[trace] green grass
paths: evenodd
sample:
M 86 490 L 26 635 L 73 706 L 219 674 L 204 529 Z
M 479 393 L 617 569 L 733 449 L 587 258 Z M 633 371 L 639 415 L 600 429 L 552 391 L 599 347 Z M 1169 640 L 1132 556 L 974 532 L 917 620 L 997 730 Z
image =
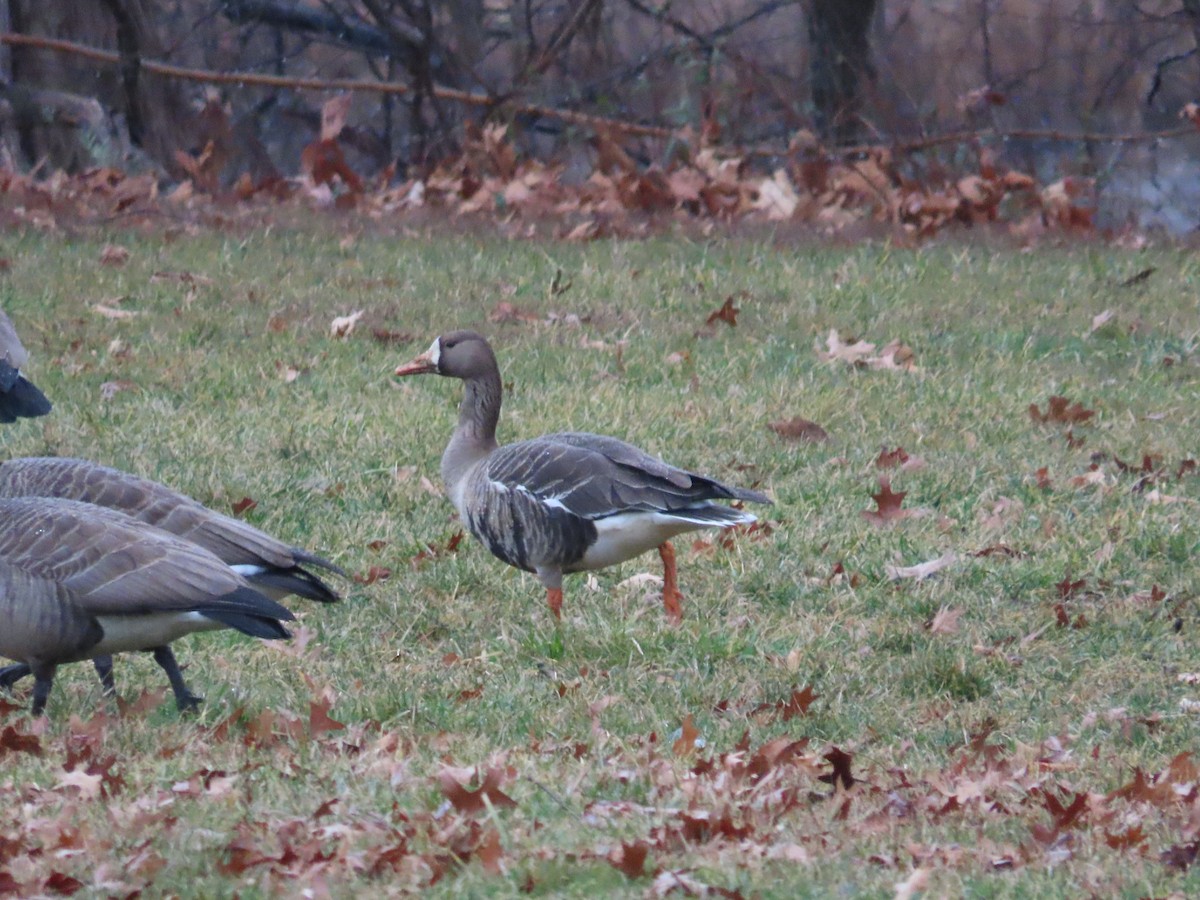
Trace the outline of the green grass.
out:
M 0 236 L 0 298 L 33 355 L 29 372 L 56 404 L 53 415 L 0 433 L 5 455 L 80 455 L 167 482 L 220 510 L 249 495 L 252 523 L 360 573 L 383 565 L 392 577 L 367 586 L 348 583 L 339 608 L 293 605 L 310 637 L 304 648 L 267 646 L 221 632 L 178 643 L 190 685 L 208 699 L 197 719 L 180 718 L 167 699 L 134 716 L 112 717 L 86 665 L 61 670 L 37 756 L 1 749 L 0 797 L 17 822 L 0 826 L 0 868 L 33 893 L 56 871 L 80 879 L 86 892 L 262 896 L 309 889 L 337 897 L 425 889 L 444 895 L 642 895 L 651 879 L 629 879 L 603 859 L 621 841 L 650 843 L 649 865 L 748 896 L 888 895 L 918 864 L 929 869 L 931 896 L 1185 895 L 1200 890 L 1200 874 L 1163 865 L 1159 852 L 1195 840 L 1196 796 L 1160 807 L 1103 796 L 1197 746 L 1198 718 L 1179 705 L 1199 690 L 1176 676 L 1196 671 L 1200 474 L 1155 485 L 1179 502 L 1153 504 L 1113 462 L 1160 453 L 1169 472 L 1200 452 L 1200 262 L 1191 252 L 1082 246 L 1031 251 L 949 244 L 913 251 L 876 244 L 846 250 L 763 241 L 656 239 L 639 243 L 539 244 L 462 236 L 361 237 L 346 249 L 332 230 L 251 235 L 54 237 L 24 232 Z M 507 388 L 501 440 L 576 428 L 615 434 L 696 471 L 769 490 L 771 535 L 704 553 L 678 541 L 686 621 L 671 629 L 651 588 L 621 582 L 659 566 L 653 555 L 596 575 L 568 578 L 562 628 L 553 623 L 536 580 L 504 566 L 473 541 L 414 568 L 412 557 L 458 530 L 448 501 L 428 491 L 454 420 L 460 385 L 433 377 L 394 382 L 390 371 L 451 327 L 479 327 L 493 338 Z M 461 814 L 446 809 L 437 776 L 445 765 L 512 767 L 503 789 L 517 804 Z M 831 328 L 883 345 L 895 337 L 913 348 L 919 372 L 876 371 L 822 363 L 814 350 Z M 890 478 L 925 515 L 878 529 L 859 514 L 874 505 L 879 450 L 901 446 L 927 464 Z M 760 787 L 715 775 L 780 735 L 809 743 Z M 123 784 L 103 803 L 61 783 L 69 753 L 114 758 Z M 1040 789 L 1069 802 L 1076 791 L 1095 795 L 1089 813 L 1052 848 L 1030 830 L 1052 823 Z M 1069 446 L 1065 426 L 1033 423 L 1026 409 L 1056 393 L 1097 411 Z M 748 837 L 680 838 L 679 809 L 730 814 Z M 854 755 L 849 809 L 818 778 L 832 745 Z M 119 659 L 117 681 L 128 700 L 164 681 L 150 659 Z M 798 415 L 820 422 L 833 439 L 820 445 L 786 443 L 765 426 Z M 960 561 L 925 582 L 886 580 L 885 566 L 922 563 L 950 550 Z M 582 324 L 489 322 L 501 299 L 539 317 L 577 315 Z M 697 338 L 708 314 L 741 291 L 739 325 Z M 345 732 L 306 734 L 310 704 L 325 696 Z M 785 721 L 773 708 L 807 684 L 820 695 L 807 714 Z M 677 758 L 671 747 L 688 715 L 705 743 L 699 754 Z M 992 806 L 935 811 L 978 779 Z M 350 340 L 330 339 L 329 321 L 359 308 L 367 314 Z M 1147 836 L 1140 849 L 1112 849 L 1104 839 L 1138 824 Z M 937 635 L 925 626 L 944 607 L 961 611 L 957 631 Z M 478 848 L 496 831 L 503 871 L 489 872 Z M 123 268 L 98 264 L 107 241 L 132 251 Z M 962 749 L 988 728 L 998 762 Z M 1108 483 L 1074 488 L 1097 454 Z M 73 829 L 84 854 L 57 853 L 61 829 Z M 37 732 L 24 712 L 7 711 L 0 726 Z M 97 302 L 138 312 L 122 322 L 95 313 Z M 372 338 L 372 328 L 412 334 L 392 347 Z M 1117 322 L 1089 336 L 1092 317 L 1108 308 Z M 1055 585 L 1067 578 L 1087 584 L 1063 601 Z M 154 272 L 188 272 L 208 280 L 193 286 Z M 1118 284 L 1148 266 L 1157 271 L 1136 288 Z M 241 866 L 237 846 L 272 858 Z M 267 711 L 278 716 L 276 738 L 261 734 Z M 1070 616 L 1084 627 L 1057 627 L 1056 603 Z M 1002 543 L 1017 554 L 970 555 Z M 108 381 L 132 386 L 102 399 Z M 551 291 L 560 268 L 570 290 Z M 1165 600 L 1138 599 L 1159 585 Z

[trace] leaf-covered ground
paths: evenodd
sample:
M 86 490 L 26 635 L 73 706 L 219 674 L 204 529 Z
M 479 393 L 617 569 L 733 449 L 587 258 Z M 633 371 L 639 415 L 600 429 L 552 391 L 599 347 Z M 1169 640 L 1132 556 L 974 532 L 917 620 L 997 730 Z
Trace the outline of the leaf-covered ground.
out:
M 359 576 L 338 608 L 293 604 L 302 622 L 287 646 L 210 633 L 177 644 L 191 686 L 208 698 L 196 718 L 179 716 L 151 659 L 118 659 L 121 709 L 106 703 L 88 665 L 64 667 L 44 722 L 28 718 L 26 692 L 0 707 L 0 894 L 351 896 L 427 891 L 446 894 L 808 896 L 1168 896 L 1200 892 L 1197 600 L 1200 263 L 1187 251 L 1078 246 L 1019 253 L 999 245 L 834 249 L 769 240 L 523 243 L 468 235 L 355 236 L 332 227 L 241 236 L 163 228 L 161 237 L 3 235 L 0 299 L 32 351 L 31 375 L 56 403 L 53 415 L 0 433 L 5 455 L 75 454 L 152 476 L 336 561 Z M 437 462 L 452 425 L 460 385 L 433 377 L 396 383 L 389 374 L 444 329 L 475 326 L 493 337 L 507 385 L 502 440 L 572 428 L 614 433 L 686 466 L 771 493 L 760 528 L 678 542 L 685 620 L 670 627 L 658 602 L 655 555 L 568 584 L 561 627 L 549 615 L 540 586 L 464 539 L 438 484 Z

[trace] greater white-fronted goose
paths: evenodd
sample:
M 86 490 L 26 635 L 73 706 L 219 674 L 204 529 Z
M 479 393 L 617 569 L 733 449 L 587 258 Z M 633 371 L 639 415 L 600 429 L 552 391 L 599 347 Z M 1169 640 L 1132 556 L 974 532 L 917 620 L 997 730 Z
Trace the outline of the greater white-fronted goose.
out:
M 664 566 L 663 604 L 669 619 L 679 621 L 682 609 L 671 537 L 694 530 L 754 523 L 754 514 L 713 501 L 732 500 L 771 503 L 767 496 L 757 491 L 728 486 L 709 478 L 676 468 L 619 439 L 581 432 L 553 434 L 500 447 L 495 436 L 502 400 L 502 383 L 494 353 L 485 338 L 471 331 L 456 331 L 436 338 L 427 351 L 394 371 L 397 376 L 432 373 L 464 380 L 465 390 L 456 427 L 441 460 L 441 473 L 449 496 L 468 528 L 494 555 L 512 566 L 535 573 L 546 589 L 549 606 L 556 617 L 561 617 L 563 574 L 607 567 L 657 548 Z
M 33 496 L 65 498 L 113 509 L 196 544 L 212 553 L 248 580 L 255 589 L 277 601 L 290 594 L 323 603 L 338 601 L 338 593 L 304 566 L 320 568 L 348 578 L 340 567 L 314 554 L 289 545 L 244 522 L 211 510 L 189 497 L 159 483 L 106 466 L 79 459 L 51 457 L 29 457 L 0 462 L 0 498 Z M 0 669 L 0 684 L 11 685 L 29 673 L 28 667 L 19 664 Z M 114 690 L 110 659 L 99 656 L 95 665 L 107 690 Z
M 18 418 L 30 418 L 45 415 L 52 409 L 51 404 L 42 392 L 22 375 L 20 370 L 28 361 L 28 354 L 21 342 L 10 319 L 0 310 L 0 423 L 12 423 Z
M 180 710 L 194 706 L 199 700 L 188 690 L 168 644 L 191 632 L 231 628 L 251 636 L 272 640 L 290 637 L 282 622 L 294 618 L 289 610 L 258 592 L 228 566 L 201 547 L 109 509 L 65 499 L 28 497 L 0 500 L 0 654 L 28 667 L 36 677 L 31 711 L 36 715 L 43 713 L 58 665 L 123 652 L 149 650 L 168 676 Z

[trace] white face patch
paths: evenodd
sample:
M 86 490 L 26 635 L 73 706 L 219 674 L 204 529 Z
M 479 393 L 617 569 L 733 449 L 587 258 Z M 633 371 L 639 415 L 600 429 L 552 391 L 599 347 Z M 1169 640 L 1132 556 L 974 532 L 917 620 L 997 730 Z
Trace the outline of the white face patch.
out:
M 434 366 L 440 365 L 440 346 L 441 338 L 439 337 L 434 339 L 426 355 Z

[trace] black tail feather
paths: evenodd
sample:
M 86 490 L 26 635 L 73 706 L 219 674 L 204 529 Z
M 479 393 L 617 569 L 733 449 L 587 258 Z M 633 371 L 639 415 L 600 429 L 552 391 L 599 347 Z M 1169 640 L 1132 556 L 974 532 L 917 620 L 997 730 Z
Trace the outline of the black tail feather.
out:
M 290 632 L 276 619 L 228 609 L 206 609 L 201 611 L 205 616 L 247 635 L 268 640 L 275 639 L 286 639 L 291 637 Z
M 319 578 L 307 571 L 298 567 L 291 569 L 273 569 L 247 576 L 251 584 L 272 596 L 276 591 L 280 596 L 291 594 L 320 603 L 330 603 L 340 601 L 340 596 Z
M 22 376 L 18 376 L 10 389 L 0 393 L 0 423 L 11 423 L 20 418 L 32 418 L 45 415 L 51 411 L 53 405 L 38 388 Z
M 250 636 L 266 639 L 285 639 L 291 636 L 281 622 L 295 619 L 291 611 L 251 587 L 240 587 L 210 603 L 196 608 L 195 611 Z
M 291 548 L 295 560 L 301 564 L 315 566 L 335 574 L 348 580 L 351 578 L 350 574 L 339 566 L 321 557 L 300 548 Z

